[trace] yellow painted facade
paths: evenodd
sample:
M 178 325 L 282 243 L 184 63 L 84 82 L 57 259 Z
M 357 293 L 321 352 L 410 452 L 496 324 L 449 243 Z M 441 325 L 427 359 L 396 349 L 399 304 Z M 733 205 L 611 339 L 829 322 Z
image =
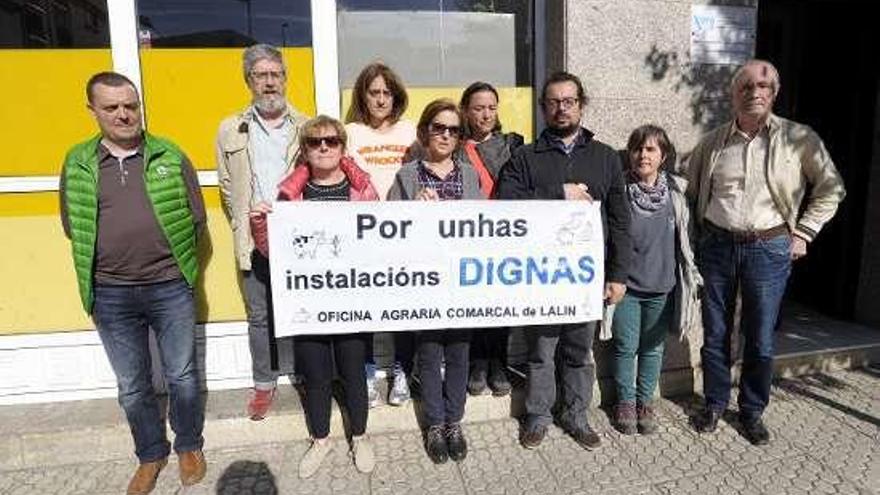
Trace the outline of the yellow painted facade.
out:
M 0 108 L 0 131 L 6 153 L 0 163 L 0 177 L 57 176 L 66 149 L 96 132 L 95 125 L 85 106 L 84 83 L 93 73 L 113 68 L 109 50 L 0 50 L 0 91 L 7 96 Z M 69 242 L 63 235 L 58 214 L 57 192 L 0 193 L 0 231 L 3 239 L 0 271 L 0 335 L 25 334 L 82 330 L 94 327 L 81 308 L 72 266 Z M 142 49 L 141 54 L 146 120 L 150 132 L 171 138 L 185 150 L 199 170 L 214 170 L 214 139 L 221 119 L 247 106 L 250 97 L 242 77 L 241 48 L 229 49 Z M 202 244 L 206 261 L 199 289 L 199 320 L 212 322 L 243 320 L 245 316 L 232 253 L 231 232 L 220 207 L 217 187 L 203 187 L 208 213 L 209 242 Z M 288 96 L 295 106 L 308 115 L 315 115 L 311 48 L 284 48 L 289 73 Z M 519 132 L 531 141 L 532 88 L 499 88 L 501 98 L 500 113 L 506 130 Z M 457 101 L 462 88 L 410 88 L 410 105 L 406 117 L 416 122 L 426 102 L 438 97 L 448 97 Z M 343 110 L 349 106 L 350 90 L 343 93 Z

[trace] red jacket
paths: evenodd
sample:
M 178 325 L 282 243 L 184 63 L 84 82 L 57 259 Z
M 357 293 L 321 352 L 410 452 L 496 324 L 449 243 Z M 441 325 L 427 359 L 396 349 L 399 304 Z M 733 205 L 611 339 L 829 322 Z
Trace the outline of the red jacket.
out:
M 350 184 L 349 201 L 376 201 L 380 198 L 370 180 L 370 175 L 358 167 L 352 158 L 345 156 L 340 160 L 340 168 L 346 176 Z M 311 176 L 311 170 L 307 164 L 300 162 L 288 176 L 283 179 L 279 185 L 278 201 L 298 201 L 302 200 L 303 191 Z M 250 216 L 251 230 L 256 249 L 268 258 L 268 232 L 266 215 Z

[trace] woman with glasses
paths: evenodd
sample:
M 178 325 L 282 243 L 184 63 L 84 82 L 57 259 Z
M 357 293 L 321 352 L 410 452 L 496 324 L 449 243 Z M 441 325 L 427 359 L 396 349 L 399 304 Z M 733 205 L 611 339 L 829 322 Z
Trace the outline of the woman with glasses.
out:
M 467 456 L 467 446 L 461 425 L 466 397 L 470 330 L 464 329 L 421 331 L 418 336 L 417 352 L 421 385 L 421 394 L 426 451 L 433 463 L 444 463 L 450 458 L 459 462 Z M 458 160 L 456 152 L 460 144 L 463 120 L 458 108 L 452 100 L 442 99 L 430 102 L 423 111 L 417 127 L 418 140 L 424 150 L 425 158 L 405 164 L 397 174 L 388 196 L 389 200 L 440 201 L 483 198 L 478 176 L 472 167 Z M 440 371 L 445 362 L 445 373 Z
M 464 118 L 464 138 L 460 151 L 479 175 L 481 190 L 484 197 L 489 198 L 493 196 L 495 182 L 501 168 L 511 157 L 514 150 L 523 145 L 523 137 L 516 133 L 502 133 L 502 127 L 498 114 L 499 99 L 497 90 L 490 84 L 485 82 L 475 82 L 466 88 L 461 97 L 459 106 Z M 511 385 L 506 374 L 509 328 L 495 328 L 476 331 L 472 337 L 470 352 L 470 370 L 468 382 L 468 390 L 471 395 L 482 395 L 489 392 L 496 396 L 504 396 L 510 393 Z
M 412 122 L 401 118 L 408 105 L 408 97 L 401 79 L 388 67 L 379 61 L 365 66 L 357 78 L 352 93 L 352 100 L 346 118 L 346 128 L 353 157 L 362 168 L 369 173 L 381 199 L 385 198 L 397 172 L 405 161 L 405 157 L 416 139 L 416 130 Z M 411 333 L 397 331 L 394 335 L 393 383 L 388 396 L 388 403 L 397 406 L 403 405 L 411 398 L 406 376 L 412 370 L 413 337 Z M 376 381 L 376 367 L 371 338 L 367 353 L 367 382 L 370 407 L 381 404 Z
M 366 335 L 359 333 L 330 335 L 313 335 L 296 337 L 295 349 L 297 368 L 305 377 L 303 404 L 312 444 L 299 463 L 300 478 L 312 477 L 332 449 L 329 433 L 331 409 L 332 381 L 336 371 L 341 379 L 343 387 L 344 406 L 348 413 L 351 436 L 350 450 L 357 470 L 363 473 L 370 473 L 375 465 L 373 450 L 365 435 L 368 412 L 367 392 L 365 378 Z M 303 160 L 279 185 L 279 201 L 373 201 L 378 200 L 378 195 L 368 175 L 355 164 L 352 158 L 346 155 L 346 133 L 342 124 L 335 119 L 322 115 L 308 121 L 303 125 L 300 135 L 300 155 Z
M 668 174 L 665 169 L 675 161 L 675 151 L 665 131 L 657 126 L 645 125 L 634 130 L 629 138 L 627 148 L 626 193 L 631 213 L 630 231 L 633 253 L 623 298 L 615 307 L 613 321 L 614 373 L 617 395 L 613 419 L 615 427 L 624 434 L 651 434 L 657 430 L 652 401 L 661 371 L 665 339 L 671 327 L 685 336 L 699 327 L 697 288 L 702 282 L 695 264 L 689 238 L 690 216 L 684 194 L 685 187 L 676 176 Z

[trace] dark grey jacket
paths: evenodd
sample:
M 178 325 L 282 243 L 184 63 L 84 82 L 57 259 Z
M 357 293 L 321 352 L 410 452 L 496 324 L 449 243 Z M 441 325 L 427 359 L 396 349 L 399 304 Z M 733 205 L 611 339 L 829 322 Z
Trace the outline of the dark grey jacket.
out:
M 563 183 L 584 183 L 593 199 L 601 202 L 601 206 L 607 251 L 606 264 L 606 281 L 626 283 L 632 250 L 630 234 L 630 209 L 625 191 L 625 184 L 620 159 L 616 151 L 606 144 L 592 139 L 593 133 L 582 128 L 572 151 L 568 155 L 554 145 L 547 131 L 543 132 L 534 143 L 519 148 L 509 163 L 502 168 L 496 186 L 496 198 L 501 199 L 564 199 Z
M 401 169 L 397 172 L 394 182 L 387 195 L 387 200 L 413 200 L 419 189 L 417 165 L 421 160 L 414 160 L 403 165 Z M 462 199 L 483 199 L 480 187 L 479 178 L 476 172 L 469 163 L 462 163 L 457 160 L 455 161 L 461 169 L 463 191 L 462 192 Z

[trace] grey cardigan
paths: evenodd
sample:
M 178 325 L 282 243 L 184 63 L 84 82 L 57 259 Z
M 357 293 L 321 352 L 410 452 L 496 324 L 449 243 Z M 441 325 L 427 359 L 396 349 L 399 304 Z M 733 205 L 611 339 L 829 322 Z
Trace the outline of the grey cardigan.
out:
M 421 160 L 414 160 L 403 165 L 401 169 L 397 172 L 394 182 L 387 195 L 387 200 L 413 200 L 419 189 L 417 167 Z M 460 167 L 461 171 L 463 191 L 461 198 L 467 200 L 484 199 L 480 187 L 479 176 L 469 163 L 456 160 L 456 164 Z

